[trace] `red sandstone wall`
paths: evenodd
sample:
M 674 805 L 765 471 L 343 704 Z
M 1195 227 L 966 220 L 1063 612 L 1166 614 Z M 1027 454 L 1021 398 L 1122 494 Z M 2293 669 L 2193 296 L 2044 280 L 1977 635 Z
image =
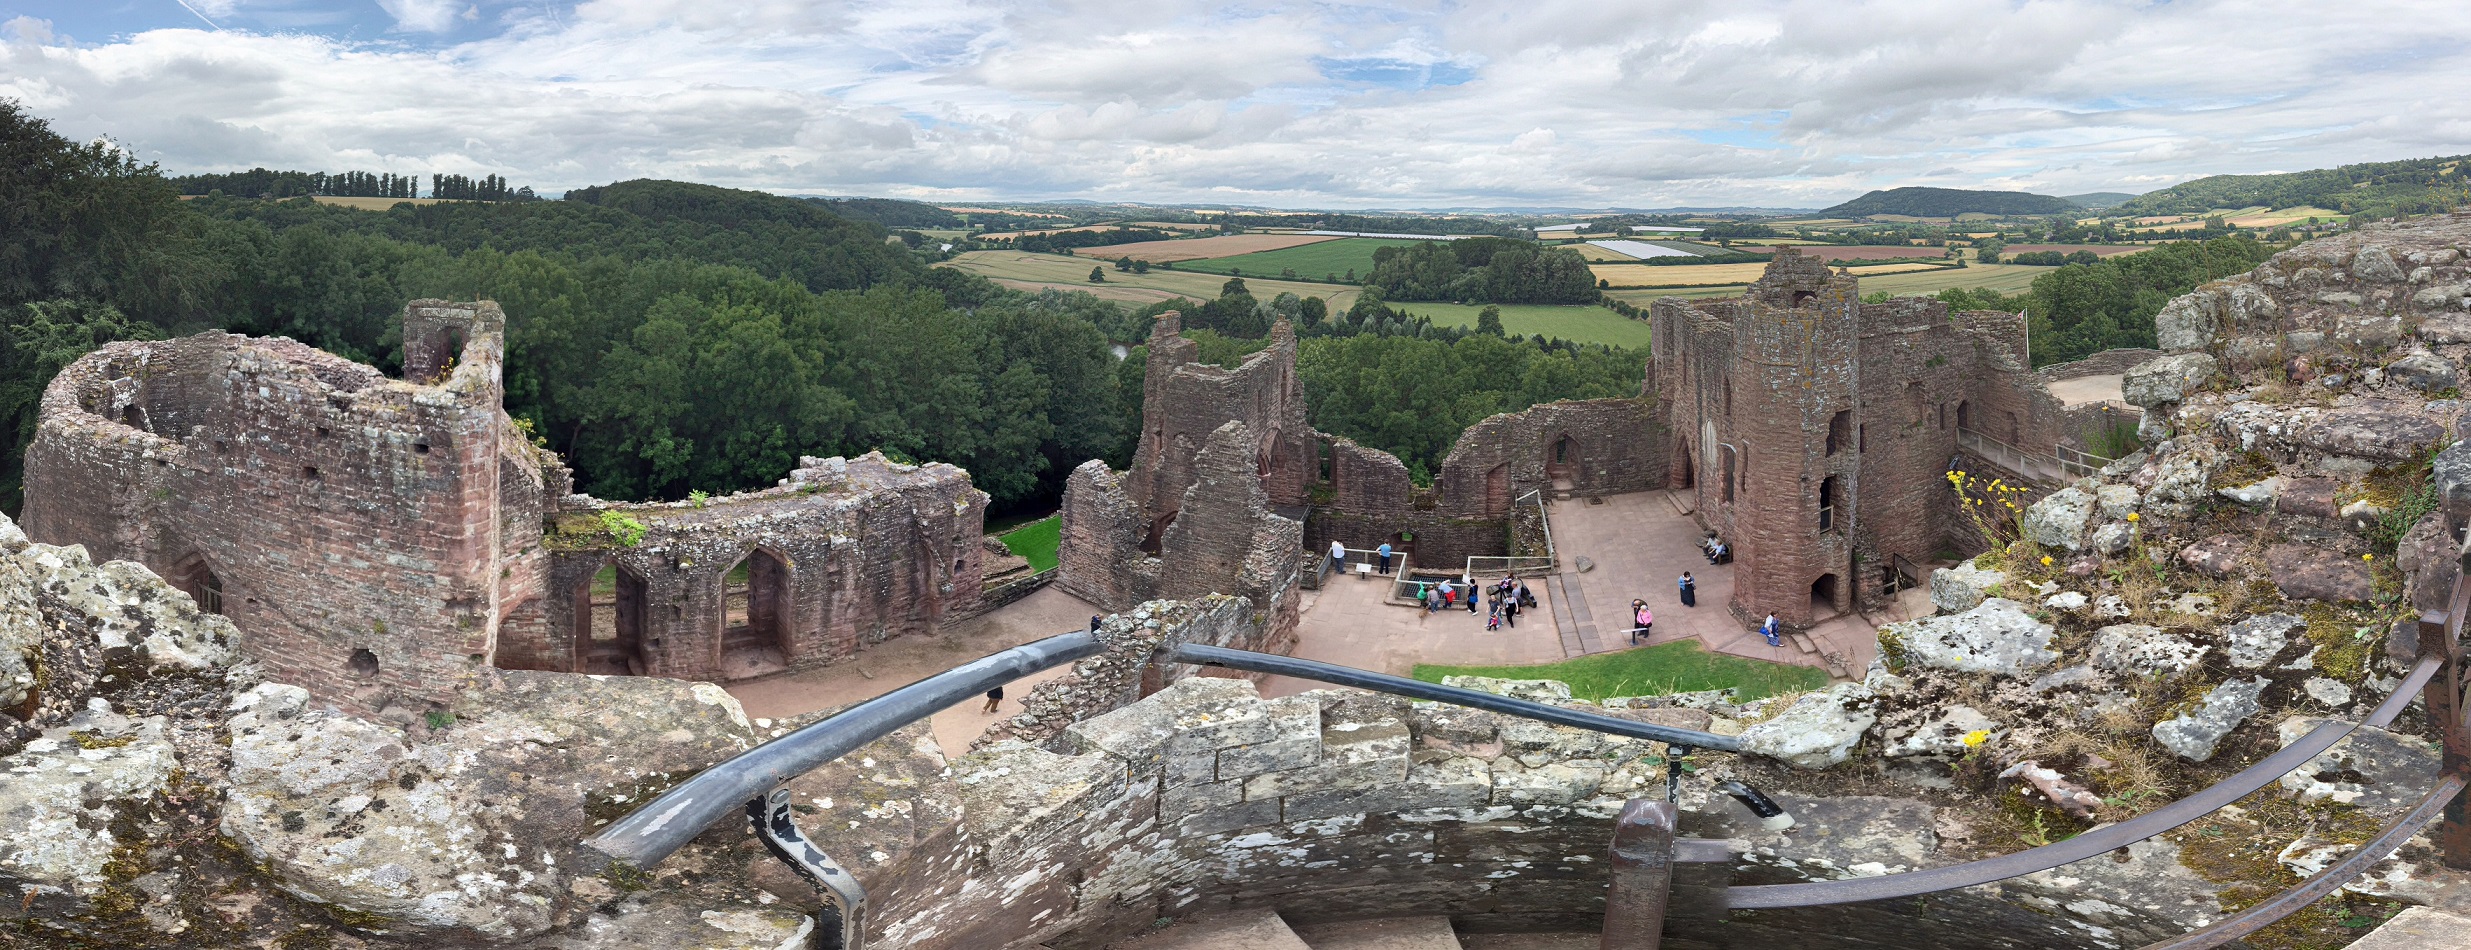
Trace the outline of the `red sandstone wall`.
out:
M 46 392 L 39 434 L 28 454 L 26 528 L 38 541 L 85 544 L 97 557 L 137 560 L 169 578 L 200 558 L 221 581 L 223 608 L 244 635 L 243 648 L 278 680 L 310 687 L 321 699 L 364 710 L 440 697 L 489 657 L 504 566 L 498 559 L 501 410 L 495 307 L 421 302 L 439 324 L 462 318 L 470 328 L 455 371 L 435 386 L 409 384 L 286 339 L 256 340 L 216 332 L 166 342 L 113 344 L 65 369 Z M 350 663 L 358 649 L 378 660 L 374 673 Z

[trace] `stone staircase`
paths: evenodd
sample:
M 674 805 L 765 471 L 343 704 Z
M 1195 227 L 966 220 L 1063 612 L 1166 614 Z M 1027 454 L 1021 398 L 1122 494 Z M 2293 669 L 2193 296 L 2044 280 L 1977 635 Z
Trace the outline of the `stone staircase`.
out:
M 1291 924 L 1272 909 L 1256 908 L 1198 918 L 1111 944 L 1108 950 L 1594 950 L 1600 940 L 1595 934 L 1551 933 L 1458 935 L 1446 916 L 1399 917 L 1316 924 Z

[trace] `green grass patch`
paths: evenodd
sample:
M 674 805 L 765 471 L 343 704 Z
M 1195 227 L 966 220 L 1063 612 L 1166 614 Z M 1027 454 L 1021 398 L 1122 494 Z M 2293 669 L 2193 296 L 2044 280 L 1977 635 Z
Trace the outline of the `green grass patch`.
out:
M 1358 280 L 1370 274 L 1374 266 L 1374 251 L 1380 247 L 1409 245 L 1423 242 L 1412 240 L 1365 238 L 1342 238 L 1293 247 L 1217 258 L 1177 262 L 1175 269 L 1222 274 L 1240 273 L 1246 277 L 1279 277 L 1288 269 L 1293 269 L 1297 279 L 1322 280 L 1335 276 L 1343 281 L 1352 270 Z
M 1551 679 L 1568 683 L 1576 698 L 1594 701 L 1621 696 L 1639 696 L 1733 688 L 1742 700 L 1826 687 L 1830 677 L 1821 669 L 1760 661 L 1704 651 L 1696 640 L 1681 641 L 1533 666 L 1467 666 L 1415 665 L 1411 675 L 1417 680 L 1438 683 L 1447 675 L 1471 675 L 1517 679 Z
M 1650 324 L 1643 320 L 1633 320 L 1598 305 L 1538 305 L 1504 304 L 1500 306 L 1505 333 L 1523 337 L 1537 334 L 1582 343 L 1600 343 L 1620 347 L 1646 349 L 1651 339 Z M 1484 305 L 1419 302 L 1393 302 L 1388 305 L 1394 310 L 1430 318 L 1437 325 L 1474 326 Z
M 1043 572 L 1054 568 L 1057 564 L 1060 535 L 1060 513 L 1035 521 L 1002 533 L 997 536 L 1012 553 L 1026 559 L 1034 571 Z

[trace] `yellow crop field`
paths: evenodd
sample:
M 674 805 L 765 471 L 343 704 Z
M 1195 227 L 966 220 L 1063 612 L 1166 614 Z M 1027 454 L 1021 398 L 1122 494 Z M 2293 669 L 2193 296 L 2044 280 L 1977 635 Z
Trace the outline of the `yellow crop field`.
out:
M 1900 264 L 1860 265 L 1847 268 L 1848 272 L 1858 277 L 1865 277 L 1948 269 L 1937 265 L 1921 263 L 1902 263 Z
M 1767 266 L 1763 263 L 1738 263 L 1703 265 L 1641 265 L 1601 264 L 1591 265 L 1590 270 L 1600 280 L 1608 282 L 1611 288 L 1640 287 L 1667 287 L 1710 284 L 1742 283 L 1757 279 Z
M 1111 263 L 1090 258 L 993 250 L 967 252 L 939 265 L 977 274 L 1008 287 L 1033 291 L 1047 289 L 1089 292 L 1106 299 L 1146 304 L 1181 297 L 1202 301 L 1217 299 L 1227 276 L 1154 267 L 1146 275 L 1115 270 Z M 1334 310 L 1351 306 L 1360 288 L 1348 285 L 1265 279 L 1243 277 L 1249 291 L 1265 300 L 1283 291 L 1324 298 Z M 1106 281 L 1093 284 L 1086 279 L 1093 266 L 1101 268 Z

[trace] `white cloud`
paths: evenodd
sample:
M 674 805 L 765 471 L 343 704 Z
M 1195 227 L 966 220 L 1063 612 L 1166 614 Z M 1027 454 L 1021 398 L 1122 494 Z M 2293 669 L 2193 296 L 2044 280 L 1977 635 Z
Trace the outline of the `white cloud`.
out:
M 502 175 L 551 190 L 645 175 L 795 192 L 1238 201 L 1294 205 L 1814 205 L 1897 184 L 1979 185 L 2059 192 L 2151 188 L 2200 174 L 2286 169 L 2471 150 L 2471 101 L 2452 94 L 2471 73 L 2455 51 L 2471 40 L 2471 6 L 2391 2 L 2049 0 L 1995 5 L 1953 0 L 1669 0 L 1629 5 L 1580 0 L 1335 4 L 1253 9 L 1200 0 L 1000 2 L 996 0 L 592 0 L 568 10 L 450 0 L 380 0 L 400 32 L 378 40 L 168 28 L 78 47 L 34 21 L 12 21 L 0 51 L 0 94 L 21 98 L 73 138 L 106 134 L 177 171 L 269 165 Z M 204 10 L 240 10 L 253 0 L 189 0 Z M 448 30 L 493 34 L 472 40 L 421 40 Z

